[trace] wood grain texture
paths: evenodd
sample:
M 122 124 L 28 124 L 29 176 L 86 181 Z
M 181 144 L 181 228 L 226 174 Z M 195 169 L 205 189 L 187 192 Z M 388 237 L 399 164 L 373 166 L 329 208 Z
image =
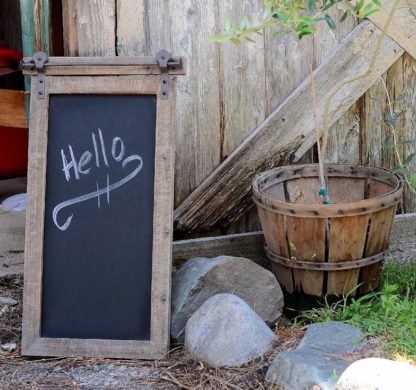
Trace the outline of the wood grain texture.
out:
M 389 247 L 389 243 L 390 235 L 396 210 L 396 207 L 392 207 L 387 209 L 376 212 L 371 215 L 371 219 L 365 251 L 365 257 L 371 256 L 378 253 L 381 253 Z M 361 294 L 374 290 L 379 287 L 382 263 L 377 263 L 362 268 L 360 272 L 359 282 L 362 283 L 358 291 Z
M 63 2 L 63 21 L 64 43 L 64 52 L 66 56 L 112 56 L 116 55 L 116 49 L 115 45 L 116 41 L 115 33 L 116 25 L 116 0 L 103 0 L 87 1 L 67 0 Z
M 188 0 L 183 2 L 170 2 L 171 22 L 172 50 L 175 54 L 188 58 L 188 74 L 178 81 L 177 98 L 175 124 L 177 142 L 175 180 L 175 204 L 177 205 L 196 187 L 205 179 L 220 162 L 220 135 L 219 128 L 221 119 L 220 104 L 220 92 L 219 47 L 207 40 L 209 36 L 215 34 L 218 23 L 218 2 L 214 0 L 196 2 Z
M 0 126 L 7 126 L 21 128 L 27 128 L 27 121 L 25 109 L 25 99 L 26 93 L 19 91 L 4 90 L 0 90 Z
M 416 60 L 416 47 L 415 43 L 416 37 L 416 22 L 415 18 L 416 10 L 416 6 L 413 0 L 401 0 L 400 5 L 394 16 L 393 20 L 387 32 L 390 37 L 394 40 Z M 383 6 L 381 11 L 375 13 L 368 18 L 380 28 L 383 28 L 393 4 L 394 0 L 383 0 L 382 2 Z
M 325 245 L 326 219 L 322 218 L 299 218 L 286 216 L 287 226 L 287 237 L 290 253 L 290 258 L 297 260 L 301 260 L 321 263 L 325 261 Z M 323 291 L 324 272 L 320 271 L 293 269 L 294 290 L 300 292 L 316 296 L 321 296 Z
M 174 162 L 174 135 L 173 130 L 175 83 L 173 79 L 170 83 L 170 99 L 162 101 L 160 93 L 160 76 L 85 76 L 46 76 L 46 87 L 47 95 L 45 99 L 38 99 L 32 94 L 28 187 L 28 205 L 26 225 L 24 306 L 22 353 L 26 355 L 49 356 L 83 356 L 129 358 L 156 359 L 164 355 L 168 349 L 169 339 L 170 289 L 171 267 L 173 188 Z M 152 281 L 151 310 L 151 332 L 150 341 L 78 339 L 40 337 L 42 294 L 42 276 L 46 165 L 49 94 L 80 94 L 78 93 L 99 94 L 153 94 L 157 96 L 154 201 L 153 228 Z M 32 76 L 32 88 L 37 89 L 37 78 Z
M 399 154 L 403 163 L 409 155 L 415 151 L 415 124 L 414 105 L 416 101 L 415 82 L 415 67 L 416 61 L 409 54 L 405 53 L 397 60 L 388 71 L 381 76 L 381 80 L 377 81 L 366 93 L 361 100 L 360 123 L 360 150 L 362 165 L 377 165 L 389 169 L 393 169 L 399 166 L 393 146 L 394 140 L 391 126 L 386 118 L 386 113 L 390 111 L 388 102 L 390 98 L 394 114 L 402 112 L 401 116 L 397 119 L 396 130 Z M 408 213 L 416 210 L 415 197 L 413 193 L 407 189 L 405 192 L 402 209 Z M 410 171 L 415 165 L 414 160 L 410 166 Z
M 331 218 L 329 228 L 329 247 L 328 262 L 342 262 L 356 260 L 363 258 L 364 250 L 369 219 L 369 215 L 360 215 L 351 217 Z M 346 295 L 351 293 L 351 296 L 355 296 L 356 292 L 354 289 L 357 285 L 360 271 L 360 268 L 344 271 L 328 272 L 327 293 L 330 294 Z
M 411 154 L 416 152 L 416 71 L 416 60 L 406 53 L 403 56 L 403 66 L 404 86 L 403 95 L 405 99 L 405 134 L 404 140 L 406 143 L 404 146 L 404 152 L 403 159 L 406 160 Z M 412 212 L 416 211 L 416 194 L 405 187 L 404 198 L 404 212 Z M 415 173 L 416 171 L 416 158 L 409 163 L 409 171 Z
M 263 232 L 259 231 L 255 232 L 224 235 L 224 236 L 200 238 L 196 239 L 173 241 L 173 254 L 174 266 L 177 267 L 187 260 L 194 257 L 205 257 L 210 258 L 222 255 L 241 257 L 245 257 L 269 269 L 269 262 L 264 252 L 264 241 Z
M 342 164 L 349 163 L 360 165 L 360 105 L 358 101 L 352 105 L 338 121 L 330 128 L 325 158 L 325 163 L 338 163 Z
M 255 173 L 286 162 L 300 158 L 314 143 L 313 119 L 310 107 L 310 82 L 306 79 L 290 97 L 253 132 L 175 211 L 176 228 L 181 230 L 208 229 L 218 224 L 226 224 L 237 219 L 241 212 L 251 206 L 250 185 Z M 320 119 L 326 97 L 334 84 L 353 74 L 358 74 L 368 67 L 374 45 L 381 33 L 371 22 L 364 22 L 357 27 L 346 39 L 343 43 L 316 71 L 318 114 Z M 330 112 L 330 123 L 333 124 L 378 78 L 374 75 L 344 88 L 333 101 Z M 400 57 L 404 50 L 386 36 L 382 46 L 382 52 L 376 61 L 375 73 L 384 72 Z
M 116 45 L 116 51 L 118 56 L 138 56 L 149 55 L 147 41 L 148 43 L 148 30 L 146 24 L 146 0 L 117 0 L 116 4 L 117 8 L 117 12 L 116 16 L 117 20 Z

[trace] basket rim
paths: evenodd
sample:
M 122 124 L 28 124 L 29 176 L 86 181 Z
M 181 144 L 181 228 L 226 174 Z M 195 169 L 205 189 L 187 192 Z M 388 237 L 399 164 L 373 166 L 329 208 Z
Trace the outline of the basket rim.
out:
M 362 178 L 378 180 L 389 183 L 392 187 L 391 191 L 379 196 L 352 202 L 339 203 L 326 205 L 321 204 L 291 203 L 277 199 L 265 194 L 264 191 L 274 185 L 288 180 L 306 177 L 318 177 L 319 168 L 319 164 L 306 164 L 302 165 L 293 165 L 277 167 L 261 173 L 256 176 L 252 184 L 253 200 L 259 206 L 270 211 L 293 216 L 325 218 L 330 216 L 335 217 L 342 217 L 350 215 L 358 215 L 370 213 L 397 205 L 401 199 L 403 191 L 403 184 L 397 175 L 392 175 L 389 170 L 378 167 L 363 166 L 348 164 L 325 164 L 325 176 L 329 177 Z M 387 180 L 381 180 L 379 177 L 382 175 L 391 175 Z M 272 180 L 269 179 L 273 176 Z

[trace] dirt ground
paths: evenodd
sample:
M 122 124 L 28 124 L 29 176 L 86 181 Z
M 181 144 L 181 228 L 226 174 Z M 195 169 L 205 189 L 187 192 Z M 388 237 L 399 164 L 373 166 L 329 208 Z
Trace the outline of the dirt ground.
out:
M 0 297 L 10 297 L 19 302 L 13 306 L 8 306 L 8 310 L 0 315 L 0 340 L 2 347 L 11 343 L 16 343 L 16 348 L 11 351 L 0 350 L 0 389 L 20 390 L 31 389 L 136 389 L 144 390 L 149 389 L 261 389 L 268 388 L 264 381 L 265 371 L 278 351 L 289 351 L 295 348 L 303 335 L 305 330 L 282 327 L 275 329 L 279 338 L 273 349 L 263 357 L 237 368 L 213 369 L 191 359 L 180 346 L 173 346 L 165 358 L 154 362 L 135 360 L 94 359 L 76 358 L 54 358 L 40 359 L 20 357 L 22 306 L 23 277 L 18 275 L 0 278 Z

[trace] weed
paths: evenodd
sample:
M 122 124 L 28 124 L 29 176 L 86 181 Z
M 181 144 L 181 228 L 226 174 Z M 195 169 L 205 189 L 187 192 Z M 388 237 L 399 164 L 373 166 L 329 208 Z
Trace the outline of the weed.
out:
M 389 260 L 383 270 L 382 285 L 379 291 L 370 293 L 358 298 L 351 297 L 351 292 L 334 304 L 329 304 L 327 299 L 322 307 L 302 312 L 294 321 L 299 324 L 332 320 L 345 322 L 362 329 L 366 336 L 381 336 L 385 344 L 384 353 L 389 357 L 403 356 L 407 359 L 416 360 L 416 260 L 408 265 L 400 265 Z

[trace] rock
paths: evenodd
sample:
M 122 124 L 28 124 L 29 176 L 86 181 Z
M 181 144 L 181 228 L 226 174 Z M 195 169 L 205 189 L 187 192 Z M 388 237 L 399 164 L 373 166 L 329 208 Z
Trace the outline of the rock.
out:
M 3 305 L 0 309 L 0 316 L 6 314 L 9 310 L 9 306 L 7 305 Z
M 342 355 L 364 347 L 364 344 L 357 342 L 363 337 L 363 333 L 359 330 L 350 325 L 338 322 L 331 321 L 329 322 L 320 323 L 309 325 L 304 337 L 296 349 L 292 352 L 283 352 L 278 354 L 273 361 L 268 370 L 266 376 L 266 382 L 281 385 L 285 388 L 292 389 L 310 389 L 314 386 L 318 387 L 322 390 L 333 390 L 335 386 L 336 380 L 351 362 L 344 359 Z
M 259 316 L 240 298 L 231 294 L 218 294 L 208 299 L 191 317 L 187 323 L 185 335 L 185 348 L 195 359 L 204 361 L 214 367 L 229 366 L 238 366 L 263 354 L 270 348 L 276 339 L 275 335 Z
M 15 350 L 17 346 L 17 344 L 15 343 L 7 343 L 2 345 L 1 344 L 1 349 L 4 351 L 11 352 Z
M 390 360 L 378 358 L 367 358 L 355 362 L 348 367 L 343 373 L 339 379 L 336 386 L 336 390 L 413 390 L 416 386 L 416 367 L 404 362 L 398 362 Z
M 0 304 L 13 306 L 18 304 L 18 302 L 14 299 L 9 297 L 1 296 L 0 297 Z
M 268 324 L 272 325 L 281 316 L 284 304 L 282 291 L 278 282 L 272 273 L 248 259 L 244 258 L 225 256 L 220 256 L 212 259 L 202 258 L 194 258 L 187 261 L 173 277 L 171 325 L 171 336 L 175 341 L 183 342 L 185 325 L 190 316 L 209 298 L 219 293 L 230 293 L 238 296 L 254 309 L 259 316 Z
M 343 354 L 351 352 L 359 346 L 357 344 L 365 335 L 358 329 L 348 324 L 334 321 L 327 321 L 329 322 L 317 323 L 309 325 L 303 338 L 296 349 L 296 351 L 300 351 L 323 352 L 327 354 Z M 363 347 L 361 343 L 359 347 Z

